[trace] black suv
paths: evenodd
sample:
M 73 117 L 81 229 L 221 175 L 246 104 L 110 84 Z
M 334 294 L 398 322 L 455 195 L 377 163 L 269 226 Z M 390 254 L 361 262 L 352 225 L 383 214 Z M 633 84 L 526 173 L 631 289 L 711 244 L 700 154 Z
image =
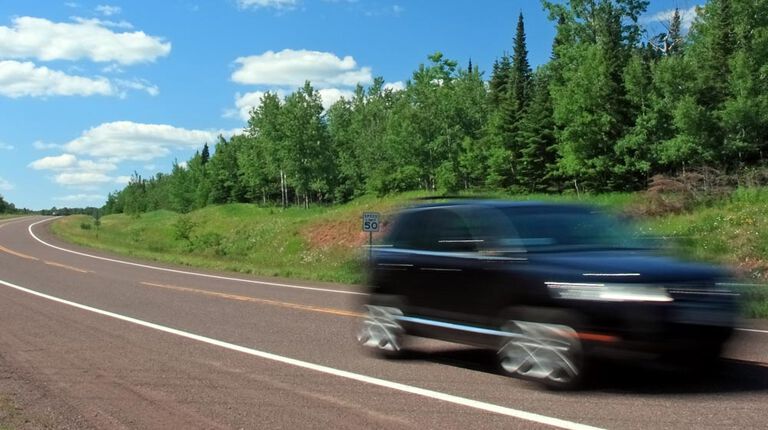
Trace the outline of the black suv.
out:
M 550 387 L 569 388 L 581 381 L 586 359 L 602 352 L 630 352 L 645 356 L 683 356 L 716 358 L 732 331 L 737 313 L 737 295 L 727 288 L 729 273 L 719 268 L 674 260 L 639 244 L 634 231 L 616 217 L 590 207 L 574 205 L 507 201 L 457 201 L 422 205 L 405 210 L 396 217 L 382 244 L 373 247 L 368 264 L 369 292 L 366 317 L 357 341 L 389 357 L 401 353 L 406 335 L 434 338 L 497 350 L 501 368 L 508 374 L 539 381 Z

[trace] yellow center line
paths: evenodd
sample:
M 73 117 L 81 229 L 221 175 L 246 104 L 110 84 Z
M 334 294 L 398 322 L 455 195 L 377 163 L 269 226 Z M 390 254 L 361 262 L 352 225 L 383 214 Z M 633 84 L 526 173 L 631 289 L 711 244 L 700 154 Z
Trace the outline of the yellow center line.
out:
M 145 282 L 141 282 L 142 285 L 173 290 L 185 292 L 194 293 L 231 300 L 243 301 L 270 305 L 293 309 L 351 317 L 363 317 L 361 313 L 336 309 L 313 306 L 251 297 L 217 292 L 206 290 L 170 285 Z
M 39 259 L 35 257 L 20 253 L 9 249 L 2 246 L 0 246 L 0 251 L 22 258 L 35 261 L 38 261 Z
M 45 261 L 43 262 L 47 265 L 63 268 L 69 270 L 75 271 L 81 273 L 92 273 L 94 272 L 88 270 L 82 269 L 76 267 L 70 266 L 63 264 L 49 261 Z
M 94 273 L 90 271 L 59 263 L 44 260 L 43 262 L 47 265 L 53 266 L 82 273 Z M 7 248 L 0 245 L 0 251 L 22 258 L 34 261 L 40 261 L 40 259 L 36 257 L 21 253 Z M 7 225 L 15 223 L 24 220 L 24 218 L 19 219 L 7 222 L 0 223 L 0 229 Z

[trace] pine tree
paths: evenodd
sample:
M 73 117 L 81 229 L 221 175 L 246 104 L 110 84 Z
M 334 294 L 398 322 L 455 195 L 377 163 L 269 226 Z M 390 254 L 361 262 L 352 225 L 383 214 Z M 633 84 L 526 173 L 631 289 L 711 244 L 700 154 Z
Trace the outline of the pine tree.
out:
M 493 70 L 490 82 L 489 83 L 489 100 L 492 106 L 498 108 L 503 104 L 509 92 L 511 69 L 512 66 L 508 55 L 505 52 L 500 61 L 498 60 L 494 62 Z
M 556 144 L 552 102 L 549 91 L 549 71 L 545 68 L 541 68 L 535 73 L 531 89 L 531 101 L 520 124 L 519 140 L 521 148 L 519 158 L 519 176 L 520 184 L 528 191 L 546 191 L 553 182 L 553 175 L 556 162 Z
M 523 147 L 518 134 L 520 130 L 520 124 L 530 100 L 530 91 L 532 70 L 529 65 L 523 16 L 521 12 L 518 18 L 509 81 L 507 97 L 501 102 L 502 126 L 503 136 L 505 144 L 511 155 L 510 166 L 510 186 L 520 181 L 517 170 L 519 166 L 520 151 Z
M 205 143 L 201 153 L 201 163 L 204 165 L 209 161 L 210 157 L 209 147 L 207 143 Z
M 671 55 L 680 54 L 683 50 L 683 46 L 684 40 L 682 35 L 681 26 L 682 26 L 679 8 L 676 7 L 670 24 L 668 33 L 666 38 L 667 42 L 667 52 Z

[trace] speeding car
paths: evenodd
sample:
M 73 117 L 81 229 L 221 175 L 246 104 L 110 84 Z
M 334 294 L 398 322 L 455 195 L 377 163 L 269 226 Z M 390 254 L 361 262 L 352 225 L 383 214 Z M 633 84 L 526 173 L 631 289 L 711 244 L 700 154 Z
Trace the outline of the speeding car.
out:
M 582 383 L 586 366 L 595 356 L 617 352 L 639 357 L 695 357 L 698 362 L 717 357 L 732 332 L 738 309 L 737 295 L 728 286 L 731 276 L 724 268 L 678 260 L 645 245 L 624 220 L 596 208 L 582 205 L 490 200 L 463 200 L 420 204 L 398 213 L 381 244 L 372 247 L 367 265 L 368 295 L 365 304 L 366 316 L 356 339 L 363 345 L 389 358 L 403 353 L 409 336 L 426 337 L 496 350 L 501 370 L 511 375 L 540 382 L 551 388 L 572 388 Z

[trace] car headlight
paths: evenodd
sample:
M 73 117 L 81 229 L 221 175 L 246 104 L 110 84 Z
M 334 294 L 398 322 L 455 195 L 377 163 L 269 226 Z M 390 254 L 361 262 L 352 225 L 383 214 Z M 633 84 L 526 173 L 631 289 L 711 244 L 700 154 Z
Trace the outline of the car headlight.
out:
M 589 283 L 551 282 L 546 282 L 550 294 L 553 298 L 574 300 L 581 300 L 615 302 L 670 302 L 674 299 L 669 295 L 664 287 L 646 284 Z

